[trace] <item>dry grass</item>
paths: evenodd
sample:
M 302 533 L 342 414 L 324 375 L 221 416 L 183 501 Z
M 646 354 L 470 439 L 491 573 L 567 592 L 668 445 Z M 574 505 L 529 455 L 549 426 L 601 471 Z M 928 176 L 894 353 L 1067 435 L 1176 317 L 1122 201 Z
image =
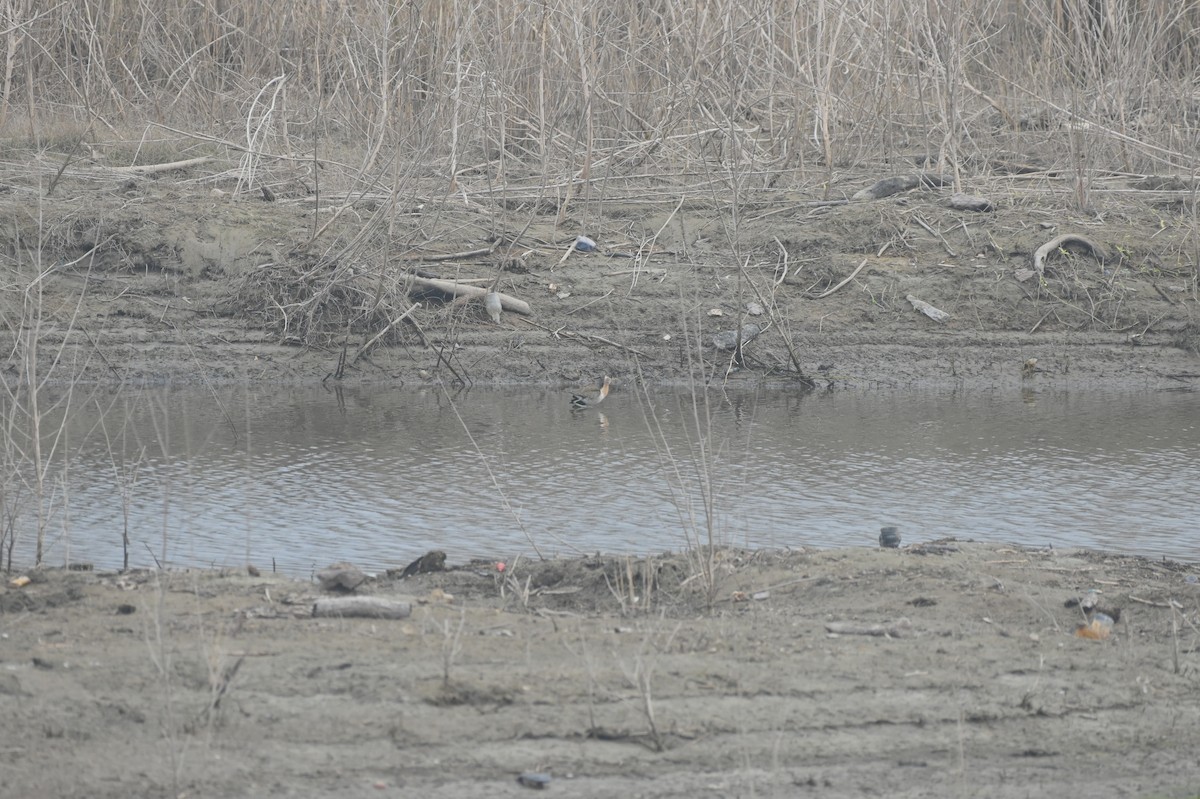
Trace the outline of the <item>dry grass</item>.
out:
M 96 0 L 51 5 L 18 0 L 5 6 L 0 103 L 0 130 L 41 150 L 67 150 L 79 135 L 98 157 L 141 158 L 165 147 L 211 149 L 213 143 L 242 149 L 238 169 L 246 190 L 273 179 L 282 165 L 298 171 L 315 154 L 341 160 L 339 175 L 350 186 L 373 182 L 403 164 L 404 176 L 447 191 L 546 184 L 562 199 L 594 199 L 598 181 L 665 175 L 685 184 L 717 163 L 750 166 L 758 183 L 883 159 L 928 158 L 951 174 L 1015 149 L 1024 137 L 1047 141 L 1062 167 L 1191 172 L 1200 112 L 1194 78 L 1200 55 L 1200 7 L 1165 0 L 852 0 L 843 3 L 715 0 L 699 4 L 606 0 L 442 0 L 416 5 L 367 0 L 286 3 Z

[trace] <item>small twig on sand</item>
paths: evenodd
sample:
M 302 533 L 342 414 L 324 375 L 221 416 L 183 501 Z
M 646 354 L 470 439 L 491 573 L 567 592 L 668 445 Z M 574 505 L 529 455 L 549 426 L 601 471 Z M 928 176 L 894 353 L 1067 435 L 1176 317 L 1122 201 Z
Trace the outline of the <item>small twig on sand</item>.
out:
M 565 313 L 565 315 L 571 315 L 609 297 L 616 289 L 611 289 L 603 295 L 592 300 Z
M 479 257 L 491 254 L 499 244 L 498 240 L 488 247 L 476 249 L 455 253 L 436 255 L 417 255 L 405 258 L 404 260 L 412 260 L 424 262 L 438 262 Z
M 864 268 L 868 261 L 867 259 L 864 259 L 853 272 L 839 283 L 818 296 L 817 299 L 821 299 L 830 296 L 856 277 L 859 272 Z
M 362 346 L 358 352 L 350 362 L 350 365 L 354 365 L 362 356 L 366 354 L 379 339 L 421 306 L 421 302 L 416 302 L 401 314 L 392 320 L 386 325 L 373 337 L 368 342 Z
M 1158 602 L 1130 595 L 1129 600 L 1133 602 L 1153 607 L 1162 608 L 1172 608 L 1176 606 L 1171 603 Z
M 780 334 L 796 372 L 800 377 L 804 378 L 802 367 L 790 337 L 785 333 L 781 322 L 777 317 L 774 305 L 767 300 L 754 282 L 745 272 L 745 264 L 741 268 L 745 278 L 749 284 L 772 323 L 779 327 Z M 786 263 L 784 272 L 786 273 Z
M 555 330 L 527 319 L 526 323 L 545 331 L 556 337 L 577 338 L 588 340 L 595 341 L 632 353 L 641 357 L 647 357 L 645 353 L 635 348 L 618 343 L 598 335 L 581 333 L 576 331 L 572 331 L 561 328 Z

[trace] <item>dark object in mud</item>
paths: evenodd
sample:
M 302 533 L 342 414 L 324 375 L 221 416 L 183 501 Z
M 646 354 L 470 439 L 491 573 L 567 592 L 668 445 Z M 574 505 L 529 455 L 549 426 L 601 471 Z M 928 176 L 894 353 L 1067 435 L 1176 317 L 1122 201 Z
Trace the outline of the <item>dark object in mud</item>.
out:
M 897 548 L 900 544 L 901 538 L 897 527 L 893 526 L 886 526 L 881 528 L 879 538 L 879 543 L 881 547 L 888 548 Z
M 438 550 L 433 550 L 410 563 L 401 574 L 401 578 L 406 578 L 412 575 L 445 571 L 446 552 Z
M 883 198 L 922 186 L 934 188 L 945 185 L 945 178 L 929 173 L 920 173 L 915 175 L 903 176 L 896 176 L 885 178 L 854 194 L 851 199 L 855 201 L 874 200 Z
M 518 784 L 531 789 L 544 789 L 548 787 L 551 781 L 551 776 L 547 774 L 541 773 L 526 772 L 521 774 L 517 777 Z
M 317 573 L 321 588 L 327 591 L 352 592 L 366 580 L 366 575 L 353 565 L 345 562 L 340 562 L 331 565 Z
M 952 210 L 980 212 L 989 212 L 994 211 L 994 205 L 988 200 L 982 197 L 960 193 L 956 193 L 949 198 L 948 205 Z
M 737 331 L 723 331 L 714 335 L 713 344 L 718 350 L 731 351 L 737 347 Z M 762 329 L 758 324 L 748 323 L 741 327 L 741 343 L 743 347 L 761 334 Z

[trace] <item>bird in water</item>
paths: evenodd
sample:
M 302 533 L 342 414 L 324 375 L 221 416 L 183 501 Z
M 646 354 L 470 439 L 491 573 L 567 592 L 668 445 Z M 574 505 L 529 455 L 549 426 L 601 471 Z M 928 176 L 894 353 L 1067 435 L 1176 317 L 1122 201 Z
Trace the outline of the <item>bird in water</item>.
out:
M 572 395 L 570 401 L 571 408 L 577 410 L 595 406 L 602 402 L 607 396 L 609 392 L 611 383 L 610 377 L 605 375 L 601 381 L 598 395 L 592 396 L 577 394 Z

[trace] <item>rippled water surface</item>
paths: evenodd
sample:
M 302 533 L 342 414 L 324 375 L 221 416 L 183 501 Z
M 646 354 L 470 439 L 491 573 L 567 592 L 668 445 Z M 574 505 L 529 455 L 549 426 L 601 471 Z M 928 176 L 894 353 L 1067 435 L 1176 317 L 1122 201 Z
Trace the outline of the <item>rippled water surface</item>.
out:
M 476 556 L 594 552 L 641 554 L 683 547 L 712 533 L 719 543 L 758 547 L 872 545 L 882 524 L 898 524 L 906 543 L 948 536 L 1031 545 L 1084 546 L 1200 561 L 1200 465 L 1200 414 L 1192 394 L 980 394 L 712 392 L 695 409 L 690 392 L 617 390 L 598 410 L 572 413 L 561 391 L 477 390 L 450 395 L 439 389 L 303 389 L 250 387 L 212 392 L 196 389 L 148 390 L 78 400 L 46 481 L 52 492 L 47 561 L 87 560 L 102 568 L 120 566 L 122 529 L 129 529 L 132 564 L 236 565 L 246 561 L 298 574 L 343 559 L 371 570 L 403 564 L 432 548 L 446 549 L 452 563 Z M 31 561 L 34 524 L 28 489 L 5 500 L 18 507 L 16 562 Z

